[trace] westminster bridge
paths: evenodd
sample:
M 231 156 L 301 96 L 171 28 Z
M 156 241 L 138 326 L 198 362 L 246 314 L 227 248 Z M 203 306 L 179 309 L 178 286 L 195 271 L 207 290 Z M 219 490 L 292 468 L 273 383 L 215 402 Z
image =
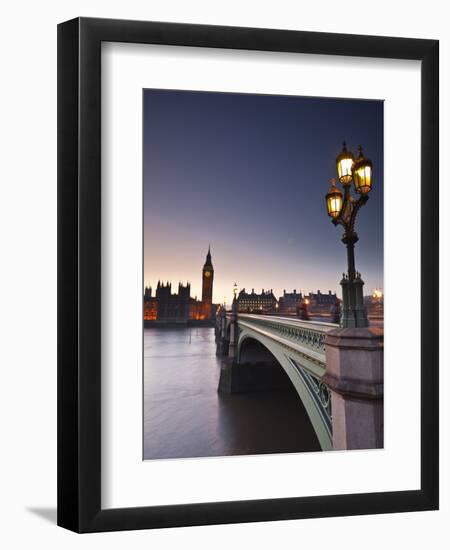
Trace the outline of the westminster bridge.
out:
M 306 410 L 322 450 L 383 448 L 383 328 L 364 328 L 344 329 L 335 324 L 268 315 L 239 314 L 235 311 L 226 311 L 222 307 L 216 319 L 216 333 L 217 355 L 224 357 L 219 390 L 234 393 L 271 388 L 277 381 L 277 370 L 283 369 L 299 396 Z

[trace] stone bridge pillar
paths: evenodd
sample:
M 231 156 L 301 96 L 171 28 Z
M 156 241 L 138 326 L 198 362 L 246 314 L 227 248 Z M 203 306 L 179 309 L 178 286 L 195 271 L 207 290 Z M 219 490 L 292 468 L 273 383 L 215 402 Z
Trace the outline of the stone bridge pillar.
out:
M 226 314 L 225 308 L 221 308 L 221 311 L 217 322 L 216 345 L 216 355 L 220 356 L 224 356 L 228 355 L 227 327 L 227 323 Z
M 332 400 L 332 414 L 333 448 L 337 450 L 379 448 L 383 448 L 383 431 L 384 427 L 383 416 L 383 329 L 370 327 L 368 328 L 340 328 L 328 332 L 325 340 L 326 354 L 326 373 L 322 380 L 330 388 Z
M 230 359 L 234 359 L 237 357 L 238 345 L 238 340 L 239 334 L 237 316 L 238 318 L 238 306 L 236 298 L 234 298 L 232 306 L 232 313 L 230 319 L 230 337 L 228 351 L 228 356 Z
M 236 375 L 237 363 L 238 341 L 239 333 L 237 317 L 238 307 L 236 298 L 234 298 L 232 308 L 229 324 L 230 332 L 229 338 L 227 341 L 227 320 L 225 315 L 224 321 L 225 331 L 225 339 L 223 340 L 222 351 L 221 355 L 225 357 L 222 365 L 219 382 L 218 391 L 222 393 L 235 393 L 238 389 L 239 384 Z

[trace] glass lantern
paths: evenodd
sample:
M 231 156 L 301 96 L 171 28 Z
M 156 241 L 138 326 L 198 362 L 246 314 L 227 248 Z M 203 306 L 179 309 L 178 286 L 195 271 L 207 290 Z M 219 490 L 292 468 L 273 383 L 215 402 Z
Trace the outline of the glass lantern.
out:
M 343 149 L 341 153 L 337 156 L 336 161 L 338 177 L 339 181 L 344 185 L 348 185 L 351 181 L 353 176 L 352 170 L 355 161 L 353 153 L 347 150 L 345 141 L 343 142 Z
M 327 210 L 329 216 L 335 219 L 340 215 L 342 209 L 343 201 L 343 195 L 341 191 L 336 187 L 336 182 L 333 178 L 331 181 L 331 187 L 329 191 L 326 196 Z
M 362 149 L 360 145 L 359 149 L 359 153 L 358 157 L 355 162 L 353 168 L 353 180 L 354 178 L 355 191 L 360 194 L 365 195 L 371 191 L 372 185 L 372 168 L 373 170 L 372 162 L 364 157 L 362 153 Z

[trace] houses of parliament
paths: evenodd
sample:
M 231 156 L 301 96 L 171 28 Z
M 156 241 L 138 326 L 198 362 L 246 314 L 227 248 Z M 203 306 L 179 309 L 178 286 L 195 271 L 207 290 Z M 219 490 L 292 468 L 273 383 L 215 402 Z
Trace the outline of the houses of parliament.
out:
M 158 281 L 154 297 L 151 287 L 145 287 L 144 296 L 144 326 L 148 326 L 164 324 L 186 324 L 193 323 L 208 324 L 214 320 L 217 307 L 212 302 L 213 291 L 214 269 L 212 263 L 211 252 L 209 247 L 202 271 L 202 296 L 201 301 L 190 296 L 190 283 L 184 285 L 180 282 L 178 285 L 178 293 L 172 293 L 172 283 Z

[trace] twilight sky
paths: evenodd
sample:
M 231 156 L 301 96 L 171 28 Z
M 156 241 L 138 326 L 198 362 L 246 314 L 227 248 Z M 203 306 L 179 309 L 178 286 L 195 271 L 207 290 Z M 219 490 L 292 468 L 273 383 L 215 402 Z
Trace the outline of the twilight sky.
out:
M 360 240 L 356 246 L 356 267 L 365 282 L 365 295 L 383 286 L 383 102 L 378 101 L 160 90 L 144 90 L 144 162 L 144 283 L 155 288 L 158 280 L 171 281 L 176 288 L 179 282 L 191 281 L 191 295 L 201 297 L 201 269 L 210 243 L 214 268 L 214 301 L 231 303 L 233 282 L 249 290 L 273 289 L 277 297 L 286 291 L 335 291 L 340 295 L 340 278 L 346 267 L 346 249 L 340 241 L 343 229 L 334 227 L 326 213 L 325 195 L 331 178 L 336 176 L 335 158 L 342 148 L 343 139 L 356 156 L 358 144 L 362 144 L 364 154 L 374 163 L 374 183 L 368 203 L 360 211 L 356 226 Z

